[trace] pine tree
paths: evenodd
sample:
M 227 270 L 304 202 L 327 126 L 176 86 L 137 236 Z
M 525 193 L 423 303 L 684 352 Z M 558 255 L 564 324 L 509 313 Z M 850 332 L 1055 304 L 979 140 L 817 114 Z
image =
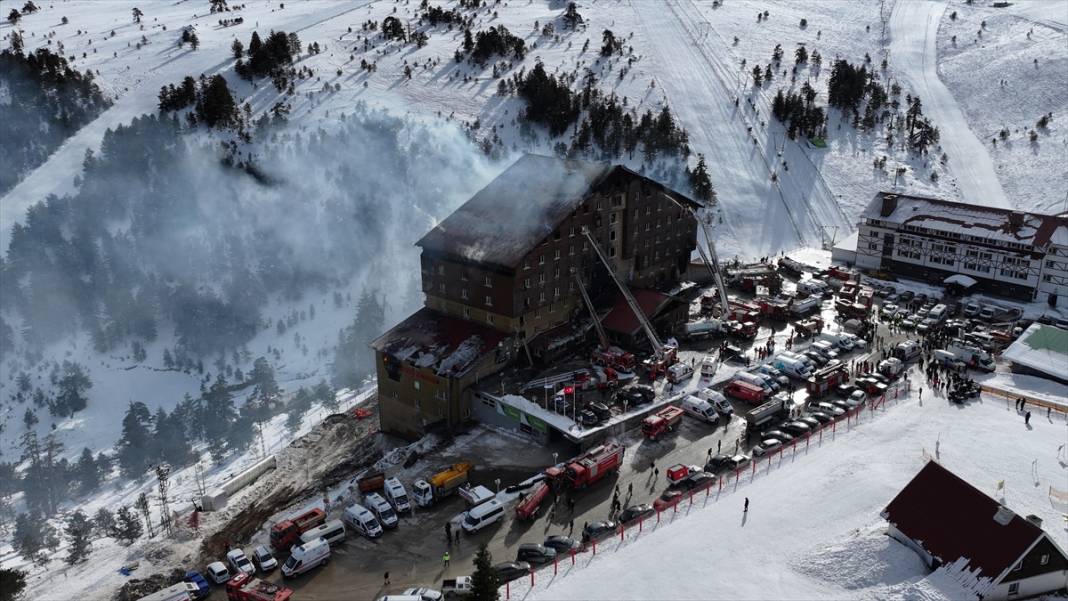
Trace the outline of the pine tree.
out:
M 225 377 L 221 373 L 203 398 L 202 409 L 203 420 L 202 424 L 204 437 L 208 444 L 209 453 L 215 461 L 219 461 L 225 455 L 227 440 L 231 425 L 237 415 Z
M 143 533 L 143 527 L 141 522 L 136 513 L 127 506 L 123 505 L 118 510 L 115 517 L 117 523 L 115 531 L 115 538 L 122 542 L 127 546 L 137 539 L 141 537 Z
M 103 537 L 115 537 L 117 525 L 115 515 L 105 507 L 101 507 L 94 516 L 93 525 L 98 536 Z
M 142 402 L 130 402 L 122 423 L 122 433 L 118 445 L 118 459 L 120 467 L 124 475 L 129 478 L 137 478 L 143 475 L 149 466 L 150 438 L 148 426 L 151 420 L 147 407 Z
M 67 518 L 65 532 L 69 545 L 66 561 L 69 566 L 83 561 L 88 557 L 92 543 L 90 538 L 93 524 L 81 510 L 77 510 Z
M 59 390 L 55 402 L 55 413 L 59 415 L 66 415 L 72 417 L 76 412 L 84 409 L 87 405 L 88 400 L 85 393 L 92 388 L 93 384 L 83 368 L 80 364 L 64 360 L 62 367 L 62 375 L 58 385 Z
M 198 118 L 210 127 L 224 127 L 233 123 L 237 113 L 237 108 L 227 84 L 225 78 L 217 74 L 210 78 L 207 85 L 203 90 L 197 106 L 196 114 Z
M 20 599 L 27 585 L 25 572 L 21 570 L 8 568 L 0 568 L 0 601 L 16 601 Z
M 23 419 L 26 430 L 31 430 L 39 421 L 35 413 L 31 408 L 27 407 Z
M 141 492 L 135 503 L 136 507 L 141 513 L 144 518 L 147 527 L 149 538 L 154 537 L 154 529 L 151 518 L 151 513 L 149 501 L 146 492 Z
M 15 528 L 11 543 L 14 550 L 26 559 L 42 566 L 49 561 L 49 557 L 45 550 L 53 551 L 59 547 L 59 540 L 54 529 L 41 513 L 37 512 L 21 513 L 15 519 Z
M 706 166 L 704 155 L 699 153 L 697 165 L 690 175 L 690 183 L 695 197 L 699 200 L 706 201 L 710 201 L 714 199 L 715 195 Z
M 191 46 L 194 51 L 198 49 L 199 45 L 199 39 L 195 32 L 189 36 L 189 42 Z
M 136 23 L 140 23 L 143 16 L 143 12 L 137 7 L 133 7 L 132 10 L 133 21 Z
M 92 453 L 88 447 L 84 447 L 82 452 L 74 469 L 74 476 L 79 484 L 79 493 L 86 494 L 94 491 L 100 486 L 101 476 L 100 471 L 96 461 Z
M 484 542 L 479 547 L 474 561 L 475 569 L 472 575 L 472 593 L 470 597 L 473 601 L 498 601 L 500 582 L 497 572 L 493 569 L 492 556 Z
M 760 87 L 763 82 L 763 72 L 759 65 L 753 67 L 752 74 L 753 83 L 754 87 Z
M 235 59 L 241 59 L 244 54 L 244 46 L 240 40 L 235 39 L 232 44 L 231 47 L 232 54 Z

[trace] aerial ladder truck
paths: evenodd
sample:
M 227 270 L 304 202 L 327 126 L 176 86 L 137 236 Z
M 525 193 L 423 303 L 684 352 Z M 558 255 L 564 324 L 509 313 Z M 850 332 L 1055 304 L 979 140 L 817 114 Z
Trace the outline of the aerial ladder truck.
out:
M 653 357 L 644 361 L 643 364 L 650 378 L 654 380 L 665 373 L 668 368 L 677 361 L 677 346 L 662 343 L 656 333 L 652 325 L 646 317 L 625 283 L 620 279 L 587 227 L 583 227 L 582 232 L 588 240 L 598 257 L 621 292 L 628 305 L 638 320 L 653 350 Z
M 593 362 L 618 371 L 628 372 L 633 371 L 635 364 L 635 358 L 632 354 L 610 344 L 601 322 L 578 272 L 574 274 L 582 298 L 586 307 L 590 314 L 599 342 L 599 348 L 593 353 Z

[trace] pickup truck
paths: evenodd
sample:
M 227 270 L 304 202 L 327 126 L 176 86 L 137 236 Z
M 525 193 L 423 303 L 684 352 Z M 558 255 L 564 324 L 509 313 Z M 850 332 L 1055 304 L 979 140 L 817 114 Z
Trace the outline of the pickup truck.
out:
M 471 577 L 467 576 L 459 576 L 455 578 L 447 579 L 442 580 L 441 592 L 445 598 L 467 597 L 473 595 L 473 586 Z

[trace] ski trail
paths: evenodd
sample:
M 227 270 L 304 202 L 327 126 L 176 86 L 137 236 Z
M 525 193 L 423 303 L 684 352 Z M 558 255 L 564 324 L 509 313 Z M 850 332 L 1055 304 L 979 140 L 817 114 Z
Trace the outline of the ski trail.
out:
M 733 253 L 748 256 L 764 253 L 772 254 L 804 243 L 805 238 L 781 192 L 771 179 L 772 172 L 760 147 L 746 133 L 746 126 L 726 87 L 695 52 L 688 33 L 673 12 L 664 12 L 662 4 L 640 0 L 631 4 L 641 27 L 641 32 L 653 53 L 659 67 L 656 80 L 666 95 L 679 119 L 690 129 L 692 146 L 705 153 L 720 203 L 728 217 L 730 240 L 720 242 L 724 256 Z
M 938 27 L 945 8 L 944 3 L 925 0 L 902 0 L 895 4 L 889 24 L 890 48 L 890 60 L 896 74 L 907 83 L 906 88 L 920 97 L 924 113 L 929 116 L 940 131 L 940 143 L 949 158 L 949 166 L 956 178 L 965 202 L 1004 208 L 1012 206 L 999 182 L 993 162 L 984 145 L 972 131 L 953 95 L 938 77 L 936 44 Z

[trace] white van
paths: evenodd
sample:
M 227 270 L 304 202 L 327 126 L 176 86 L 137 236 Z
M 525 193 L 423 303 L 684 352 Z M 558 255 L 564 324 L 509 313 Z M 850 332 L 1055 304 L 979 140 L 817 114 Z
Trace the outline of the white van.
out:
M 321 538 L 312 541 L 303 543 L 292 548 L 292 553 L 288 560 L 284 563 L 281 569 L 283 577 L 291 577 L 296 576 L 328 562 L 330 557 L 330 544 L 325 540 Z
M 802 361 L 793 357 L 783 354 L 776 357 L 773 361 L 773 365 L 788 376 L 799 379 L 806 379 L 812 375 L 812 368 L 810 364 Z
M 411 512 L 411 506 L 409 498 L 403 485 L 397 477 L 391 477 L 385 480 L 384 487 L 384 493 L 386 498 L 398 513 Z
M 748 383 L 760 387 L 769 395 L 774 392 L 774 388 L 764 377 L 760 375 L 742 371 L 735 374 L 733 379 Z
M 195 598 L 200 589 L 196 584 L 189 582 L 181 582 L 143 597 L 136 601 L 189 601 Z
M 945 304 L 940 304 L 935 305 L 928 313 L 927 317 L 934 320 L 938 323 L 942 323 L 948 316 L 948 309 Z
M 372 512 L 360 504 L 354 504 L 345 509 L 342 520 L 348 524 L 351 528 L 365 537 L 371 539 L 380 537 L 383 533 L 382 526 Z
M 844 351 L 848 351 L 853 349 L 854 345 L 851 337 L 835 333 L 823 332 L 816 337 L 816 342 L 824 341 L 829 343 Z
M 711 388 L 706 388 L 698 393 L 698 397 L 707 401 L 713 405 L 719 412 L 730 417 L 733 413 L 733 407 L 725 396 L 719 392 Z
M 300 538 L 302 542 L 306 543 L 321 538 L 325 540 L 331 545 L 335 545 L 343 542 L 346 537 L 346 531 L 343 523 L 339 520 L 331 520 L 317 527 L 311 529 L 302 534 Z
M 807 280 L 797 283 L 797 292 L 813 296 L 825 296 L 830 290 L 829 286 L 824 282 L 820 280 Z
M 705 400 L 694 395 L 690 395 L 681 400 L 679 405 L 685 412 L 696 418 L 713 425 L 719 424 L 719 416 L 712 404 Z
M 829 358 L 827 359 L 834 359 L 839 357 L 839 349 L 837 344 L 833 342 L 825 340 L 818 340 L 811 344 L 811 348 L 823 354 Z
M 919 358 L 922 353 L 922 349 L 918 343 L 914 341 L 909 340 L 899 343 L 894 350 L 894 355 L 903 362 L 907 362 Z
M 462 513 L 462 527 L 466 533 L 473 533 L 502 519 L 504 514 L 504 508 L 500 501 L 495 498 L 493 498 L 476 506 L 469 510 Z
M 715 375 L 718 365 L 718 361 L 712 356 L 705 356 L 702 360 L 700 368 L 700 378 L 711 378 Z
M 932 356 L 933 360 L 938 363 L 945 366 L 955 368 L 960 368 L 965 366 L 965 362 L 961 360 L 958 356 L 953 353 L 946 350 L 938 349 L 933 351 Z
M 391 505 L 382 496 L 377 493 L 370 493 L 363 498 L 368 507 L 376 516 L 383 527 L 389 529 L 398 527 L 398 518 Z
M 688 363 L 681 362 L 671 365 L 667 370 L 667 380 L 673 384 L 676 384 L 684 382 L 692 376 L 694 372 L 691 366 Z
M 1004 309 L 996 305 L 983 305 L 978 315 L 978 318 L 985 321 L 990 321 L 994 319 L 1004 311 Z

